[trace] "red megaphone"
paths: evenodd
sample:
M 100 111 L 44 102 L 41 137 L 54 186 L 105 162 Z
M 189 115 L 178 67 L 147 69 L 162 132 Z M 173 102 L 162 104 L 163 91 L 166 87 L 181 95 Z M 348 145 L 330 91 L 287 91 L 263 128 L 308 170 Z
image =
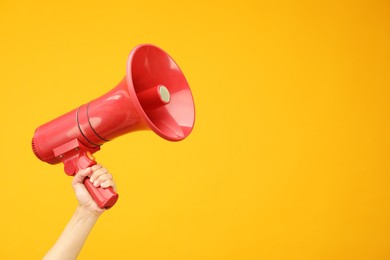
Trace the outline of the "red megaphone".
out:
M 178 66 L 170 56 L 158 47 L 151 45 L 139 45 L 131 51 L 127 63 L 126 76 L 116 87 L 104 95 L 37 128 L 32 141 L 32 148 L 36 156 L 41 160 L 50 164 L 64 163 L 65 172 L 73 177 L 79 169 L 83 169 L 96 164 L 93 153 L 99 150 L 102 144 L 124 134 L 140 130 L 152 130 L 161 137 L 170 141 L 180 141 L 189 135 L 194 125 L 195 113 L 193 98 L 188 84 L 183 74 Z M 118 196 L 111 188 L 97 188 L 85 179 L 84 184 L 100 208 L 110 208 L 116 203 Z

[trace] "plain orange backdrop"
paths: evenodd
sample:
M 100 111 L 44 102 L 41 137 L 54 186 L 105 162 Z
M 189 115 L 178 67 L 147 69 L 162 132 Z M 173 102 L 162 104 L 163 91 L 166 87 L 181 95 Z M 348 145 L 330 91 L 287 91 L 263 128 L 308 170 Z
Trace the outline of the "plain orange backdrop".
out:
M 187 77 L 194 95 L 197 115 L 194 131 L 186 140 L 178 143 L 166 142 L 151 132 L 132 133 L 104 145 L 95 157 L 112 172 L 117 182 L 120 197 L 117 205 L 101 217 L 78 259 L 252 260 L 257 259 L 390 259 L 390 194 L 389 189 L 390 109 L 390 6 L 388 1 L 139 1 L 17 1 L 1 0 L 0 5 L 0 142 L 1 183 L 0 202 L 0 259 L 40 259 L 57 238 L 77 205 L 68 178 L 60 165 L 48 165 L 35 158 L 30 146 L 32 136 L 36 127 L 103 94 L 115 86 L 124 77 L 127 55 L 139 43 L 152 43 L 166 50 L 178 63 Z

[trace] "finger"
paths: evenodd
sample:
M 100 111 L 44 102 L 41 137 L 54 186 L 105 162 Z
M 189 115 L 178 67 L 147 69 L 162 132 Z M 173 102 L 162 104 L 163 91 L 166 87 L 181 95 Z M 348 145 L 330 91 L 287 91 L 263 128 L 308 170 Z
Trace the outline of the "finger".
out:
M 108 173 L 108 170 L 106 168 L 102 167 L 101 168 L 97 168 L 97 169 L 93 171 L 92 175 L 90 176 L 90 180 L 92 183 L 98 178 L 102 175 Z
M 101 183 L 106 181 L 108 180 L 112 180 L 113 178 L 113 176 L 109 173 L 108 172 L 106 173 L 101 175 L 96 179 L 95 179 L 93 183 L 94 185 L 94 186 L 98 187 Z
M 107 180 L 101 183 L 100 186 L 100 187 L 105 188 L 112 187 L 115 192 L 116 192 L 117 188 L 116 190 L 116 185 L 114 181 L 112 179 L 108 179 L 110 180 Z
M 76 174 L 73 179 L 73 184 L 82 183 L 86 177 L 87 177 L 92 174 L 92 170 L 89 166 L 88 168 L 79 170 Z
M 91 167 L 93 171 L 95 171 L 101 168 L 102 168 L 104 167 L 100 164 L 96 164 Z

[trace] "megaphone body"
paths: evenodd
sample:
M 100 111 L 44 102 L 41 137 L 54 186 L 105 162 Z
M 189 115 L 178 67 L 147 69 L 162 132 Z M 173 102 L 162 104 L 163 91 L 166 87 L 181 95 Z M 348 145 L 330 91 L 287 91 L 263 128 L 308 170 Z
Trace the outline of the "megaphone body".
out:
M 96 161 L 92 154 L 99 150 L 103 144 L 125 134 L 142 130 L 151 130 L 163 138 L 170 141 L 180 141 L 187 137 L 193 129 L 195 114 L 193 99 L 189 86 L 182 72 L 170 56 L 158 47 L 151 45 L 138 45 L 130 54 L 127 63 L 126 75 L 117 86 L 107 93 L 37 128 L 32 141 L 32 148 L 36 156 L 41 160 L 50 164 L 64 163 L 64 169 L 67 174 L 73 176 L 79 170 L 95 165 Z M 100 208 L 111 208 L 116 202 L 119 196 L 110 188 L 97 188 L 85 179 L 84 184 Z

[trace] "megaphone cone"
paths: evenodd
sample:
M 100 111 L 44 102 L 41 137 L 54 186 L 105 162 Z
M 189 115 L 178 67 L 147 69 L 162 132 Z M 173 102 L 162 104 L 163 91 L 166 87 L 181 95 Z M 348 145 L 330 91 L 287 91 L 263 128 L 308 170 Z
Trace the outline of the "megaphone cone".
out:
M 195 117 L 195 112 L 193 98 L 188 84 L 183 74 L 178 66 L 168 54 L 156 46 L 147 44 L 138 46 L 131 51 L 127 63 L 126 75 L 115 88 L 100 97 L 69 112 L 37 128 L 32 141 L 33 152 L 41 160 L 51 164 L 64 163 L 67 175 L 74 175 L 79 169 L 88 167 L 96 163 L 91 154 L 99 150 L 101 145 L 122 135 L 139 130 L 151 130 L 163 138 L 170 141 L 180 141 L 187 137 L 193 129 Z M 108 205 L 103 203 L 101 207 L 111 207 L 116 200 Z

